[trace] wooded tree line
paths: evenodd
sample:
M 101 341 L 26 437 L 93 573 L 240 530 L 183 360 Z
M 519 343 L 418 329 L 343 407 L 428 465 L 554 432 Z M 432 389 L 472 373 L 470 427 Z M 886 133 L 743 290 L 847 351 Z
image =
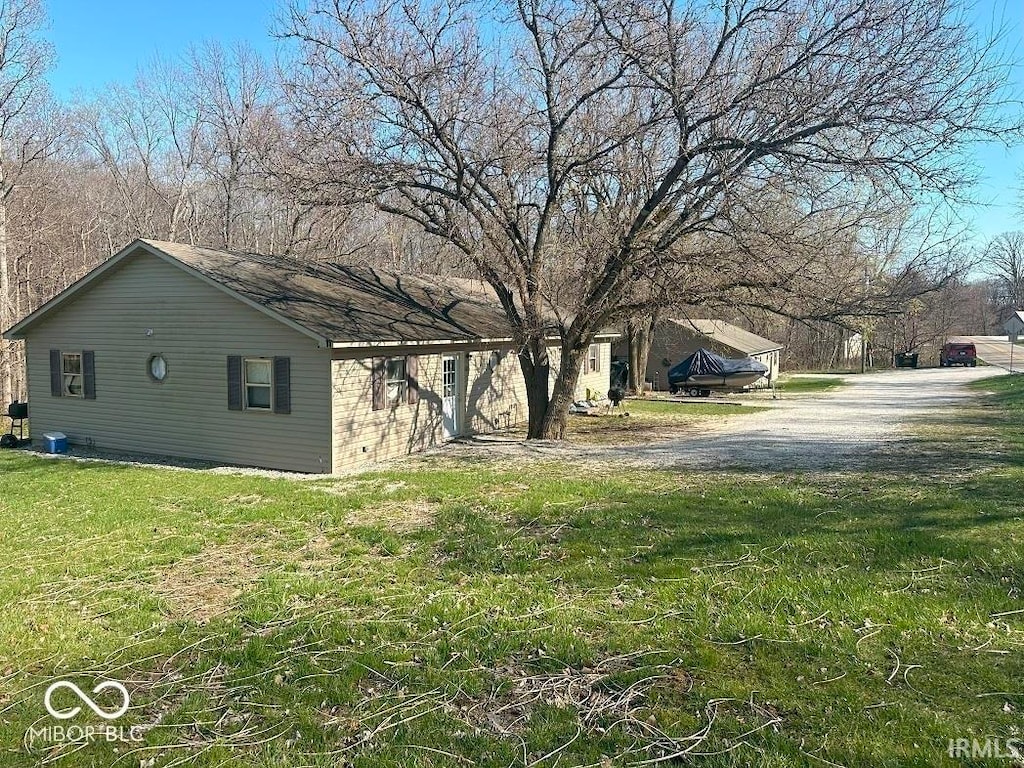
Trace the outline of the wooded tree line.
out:
M 638 334 L 662 311 L 741 316 L 783 328 L 809 366 L 825 358 L 814 346 L 835 331 L 888 322 L 938 290 L 969 292 L 962 279 L 968 258 L 958 239 L 925 212 L 958 199 L 970 180 L 960 152 L 972 140 L 1017 137 L 1021 121 L 1005 109 L 1006 60 L 996 39 L 979 39 L 956 0 L 743 0 L 714 5 L 638 0 L 568 0 L 302 1 L 283 7 L 277 30 L 284 55 L 273 65 L 250 48 L 204 44 L 177 61 L 155 62 L 133 80 L 71 104 L 54 103 L 42 80 L 49 61 L 41 0 L 1 0 L 0 25 L 0 323 L 4 328 L 137 236 L 226 248 L 480 277 L 492 286 L 513 327 L 530 399 L 530 436 L 559 437 L 585 351 L 599 329 L 628 327 Z M 24 396 L 19 349 L 5 342 L 0 347 L 0 398 Z M 549 359 L 549 337 L 560 338 L 557 366 Z

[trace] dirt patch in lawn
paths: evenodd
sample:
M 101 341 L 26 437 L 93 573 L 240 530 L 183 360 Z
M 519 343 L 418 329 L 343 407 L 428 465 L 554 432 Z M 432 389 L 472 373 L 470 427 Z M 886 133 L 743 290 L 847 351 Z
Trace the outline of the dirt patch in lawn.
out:
M 438 513 L 438 505 L 423 498 L 406 499 L 392 498 L 407 488 L 406 481 L 381 478 L 360 478 L 315 486 L 321 492 L 340 497 L 371 492 L 376 500 L 345 512 L 346 523 L 350 526 L 365 527 L 383 527 L 398 533 L 405 533 L 431 527 Z
M 204 624 L 228 611 L 240 594 L 258 580 L 263 570 L 257 545 L 251 542 L 210 545 L 195 555 L 180 560 L 163 569 L 153 589 L 168 605 L 171 616 Z
M 718 433 L 724 428 L 722 419 L 688 417 L 684 414 L 675 417 L 646 414 L 625 415 L 571 416 L 567 428 L 567 439 L 570 443 L 586 445 L 641 445 L 655 441 L 685 438 Z
M 406 533 L 431 527 L 436 519 L 439 508 L 437 504 L 423 499 L 410 499 L 408 500 L 388 500 L 375 503 L 347 512 L 346 522 L 354 526 L 365 526 L 380 527 L 399 533 Z

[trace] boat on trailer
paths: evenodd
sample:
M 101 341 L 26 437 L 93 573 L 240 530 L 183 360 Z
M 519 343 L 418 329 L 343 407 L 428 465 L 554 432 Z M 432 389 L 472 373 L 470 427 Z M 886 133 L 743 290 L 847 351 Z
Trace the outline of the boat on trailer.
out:
M 669 370 L 668 375 L 669 390 L 673 395 L 682 392 L 689 396 L 707 397 L 714 391 L 725 391 L 742 389 L 756 382 L 769 372 L 768 366 L 750 357 L 739 359 L 725 358 L 705 348 L 701 348 Z

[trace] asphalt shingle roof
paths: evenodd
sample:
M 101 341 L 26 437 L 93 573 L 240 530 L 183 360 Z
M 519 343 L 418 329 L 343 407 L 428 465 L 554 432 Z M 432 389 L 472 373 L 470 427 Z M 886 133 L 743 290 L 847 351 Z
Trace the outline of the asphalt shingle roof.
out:
M 707 336 L 715 341 L 748 355 L 754 355 L 781 349 L 784 345 L 770 340 L 723 321 L 710 319 L 670 319 L 669 321 L 691 331 Z
M 419 341 L 501 339 L 511 337 L 510 325 L 496 299 L 489 299 L 484 293 L 462 290 L 421 277 L 384 272 L 370 268 L 333 264 L 312 264 L 279 257 L 225 251 L 163 241 L 143 240 L 147 245 L 168 255 L 212 280 L 335 343 L 386 341 Z

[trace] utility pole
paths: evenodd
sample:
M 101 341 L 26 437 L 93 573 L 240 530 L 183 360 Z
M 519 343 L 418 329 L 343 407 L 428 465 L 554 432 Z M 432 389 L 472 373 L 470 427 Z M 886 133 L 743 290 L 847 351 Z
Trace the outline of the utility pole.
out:
M 861 330 L 861 343 L 860 366 L 860 373 L 864 374 L 866 370 L 867 338 L 867 327 L 865 323 L 862 323 Z M 869 292 L 870 286 L 870 272 L 866 265 L 864 271 L 864 299 L 866 303 Z

